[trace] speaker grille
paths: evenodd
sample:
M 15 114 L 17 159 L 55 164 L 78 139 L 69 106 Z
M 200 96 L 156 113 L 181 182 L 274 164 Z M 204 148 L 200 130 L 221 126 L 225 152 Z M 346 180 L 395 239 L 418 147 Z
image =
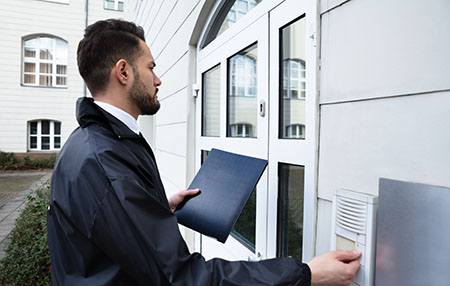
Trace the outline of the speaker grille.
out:
M 366 204 L 356 200 L 339 196 L 337 197 L 336 216 L 336 220 L 338 225 L 343 228 L 349 231 L 360 234 L 365 234 L 366 224 L 367 208 Z

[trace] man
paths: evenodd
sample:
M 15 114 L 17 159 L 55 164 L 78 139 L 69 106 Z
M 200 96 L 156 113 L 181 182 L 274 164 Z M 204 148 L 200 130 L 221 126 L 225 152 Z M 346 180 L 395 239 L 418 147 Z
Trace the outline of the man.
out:
M 359 266 L 357 259 L 360 254 L 349 251 L 331 252 L 315 258 L 307 264 L 298 263 L 293 258 L 279 258 L 256 262 L 233 262 L 217 259 L 207 261 L 198 253 L 190 253 L 178 230 L 177 219 L 172 213 L 186 195 L 195 195 L 199 190 L 183 191 L 167 200 L 152 150 L 140 133 L 136 120 L 139 115 L 155 114 L 159 108 L 157 93 L 161 81 L 154 72 L 155 62 L 145 40 L 143 30 L 132 23 L 120 20 L 109 20 L 98 22 L 88 27 L 79 45 L 77 55 L 80 72 L 94 98 L 80 98 L 77 103 L 77 119 L 80 125 L 71 135 L 58 156 L 51 183 L 51 199 L 48 215 L 48 237 L 52 267 L 52 285 L 299 285 L 349 285 Z

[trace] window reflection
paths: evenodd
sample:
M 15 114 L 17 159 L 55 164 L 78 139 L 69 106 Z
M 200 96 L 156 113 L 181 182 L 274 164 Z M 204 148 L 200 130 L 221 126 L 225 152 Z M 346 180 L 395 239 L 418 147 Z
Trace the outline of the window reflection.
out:
M 231 7 L 226 16 L 222 24 L 216 37 L 223 33 L 226 30 L 238 21 L 244 16 L 252 9 L 258 5 L 262 0 L 238 0 L 234 2 L 234 3 Z
M 213 136 L 217 137 L 220 136 L 220 65 L 217 66 L 208 71 L 203 74 L 202 103 L 202 136 Z
M 248 248 L 253 251 L 255 250 L 256 221 L 256 189 L 254 189 L 238 219 L 232 230 L 231 235 L 238 240 Z
M 228 121 L 227 136 L 232 137 L 256 137 L 257 115 L 257 43 L 242 51 L 228 59 Z
M 303 18 L 281 29 L 280 34 L 281 44 L 281 49 L 280 68 L 282 71 L 281 77 L 279 102 L 280 106 L 279 123 L 279 138 L 305 139 L 305 123 L 306 119 L 305 112 L 306 87 L 305 36 L 305 19 Z

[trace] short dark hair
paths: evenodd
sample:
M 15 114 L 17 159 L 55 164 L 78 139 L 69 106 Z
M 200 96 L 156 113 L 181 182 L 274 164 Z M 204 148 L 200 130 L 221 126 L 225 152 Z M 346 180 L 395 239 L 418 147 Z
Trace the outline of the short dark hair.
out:
M 133 66 L 137 57 L 143 52 L 139 44 L 139 39 L 145 42 L 144 29 L 131 22 L 118 19 L 109 19 L 107 20 L 102 20 L 88 26 L 85 31 L 84 37 L 79 43 L 77 53 L 77 59 L 79 71 L 87 86 L 93 95 L 98 92 L 104 90 L 109 82 L 109 78 L 111 70 L 119 59 L 124 59 Z

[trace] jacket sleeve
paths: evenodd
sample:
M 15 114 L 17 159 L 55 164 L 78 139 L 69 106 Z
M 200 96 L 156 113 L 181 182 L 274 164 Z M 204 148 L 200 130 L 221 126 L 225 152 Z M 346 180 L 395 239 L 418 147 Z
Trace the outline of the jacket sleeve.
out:
M 141 285 L 268 285 L 310 285 L 311 274 L 308 266 L 297 262 L 290 258 L 279 258 L 256 262 L 239 261 L 233 262 L 220 259 L 214 259 L 207 261 L 198 253 L 190 254 L 188 249 L 179 231 L 176 217 L 170 211 L 169 207 L 161 203 L 152 193 L 158 191 L 150 186 L 140 186 L 138 178 L 118 178 L 111 181 L 111 190 L 105 195 L 96 211 L 94 221 L 90 231 L 91 239 L 115 262 Z

